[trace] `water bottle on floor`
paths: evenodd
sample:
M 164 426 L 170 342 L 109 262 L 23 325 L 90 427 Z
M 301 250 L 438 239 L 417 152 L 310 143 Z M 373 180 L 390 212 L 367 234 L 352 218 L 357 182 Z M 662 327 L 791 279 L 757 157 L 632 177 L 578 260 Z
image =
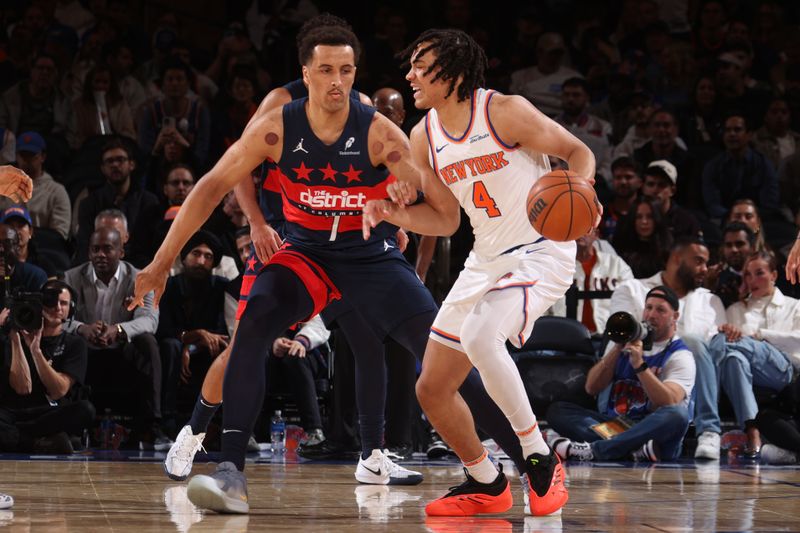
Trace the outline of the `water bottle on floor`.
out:
M 285 451 L 286 441 L 286 428 L 284 419 L 282 418 L 280 410 L 276 410 L 274 415 L 271 420 L 271 449 L 273 454 L 280 454 Z

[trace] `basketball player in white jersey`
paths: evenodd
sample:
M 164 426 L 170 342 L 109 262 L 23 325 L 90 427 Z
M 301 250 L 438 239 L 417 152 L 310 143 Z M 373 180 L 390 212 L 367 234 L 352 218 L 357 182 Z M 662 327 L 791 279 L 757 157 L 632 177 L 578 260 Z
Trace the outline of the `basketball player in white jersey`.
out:
M 410 68 L 407 77 L 414 92 L 415 107 L 431 110 L 411 133 L 412 155 L 428 171 L 420 187 L 426 195 L 440 196 L 443 188 L 453 195 L 445 210 L 436 210 L 426 202 L 404 207 L 388 201 L 371 201 L 364 211 L 364 233 L 383 219 L 423 235 L 449 235 L 458 227 L 459 203 L 469 217 L 476 237 L 473 250 L 433 324 L 417 388 L 418 399 L 430 421 L 463 461 L 468 480 L 425 507 L 428 515 L 469 515 L 507 511 L 513 504 L 508 480 L 491 462 L 476 433 L 470 412 L 457 390 L 473 366 L 477 368 L 488 392 L 516 430 L 525 458 L 530 511 L 534 516 L 556 513 L 568 500 L 560 461 L 544 441 L 515 364 L 505 346 L 507 339 L 520 348 L 530 334 L 534 323 L 571 285 L 575 266 L 575 242 L 549 242 L 531 228 L 526 212 L 526 195 L 536 179 L 550 170 L 548 154 L 567 161 L 570 169 L 594 183 L 595 160 L 588 147 L 520 96 L 507 96 L 481 88 L 487 60 L 483 50 L 465 33 L 455 30 L 428 30 L 409 46 Z

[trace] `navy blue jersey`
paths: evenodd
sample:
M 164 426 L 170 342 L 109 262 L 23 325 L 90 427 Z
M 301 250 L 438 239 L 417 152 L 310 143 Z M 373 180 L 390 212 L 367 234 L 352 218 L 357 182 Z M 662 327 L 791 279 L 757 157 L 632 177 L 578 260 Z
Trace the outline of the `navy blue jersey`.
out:
M 316 137 L 309 124 L 305 109 L 306 98 L 287 103 L 283 108 L 284 140 L 282 153 L 276 169 L 271 171 L 277 175 L 283 197 L 283 210 L 286 223 L 286 239 L 293 244 L 309 247 L 332 249 L 351 248 L 355 246 L 365 247 L 393 237 L 398 228 L 384 222 L 373 230 L 369 242 L 364 242 L 362 235 L 362 209 L 368 200 L 387 198 L 386 187 L 394 178 L 385 167 L 377 168 L 370 162 L 367 135 L 376 109 L 351 100 L 348 118 L 340 138 L 331 145 L 326 145 Z
M 271 226 L 283 237 L 284 227 L 283 205 L 280 186 L 277 178 L 278 174 L 270 171 L 276 168 L 273 162 L 265 161 L 261 167 L 261 187 L 259 197 L 259 206 L 267 223 Z M 298 78 L 282 86 L 289 92 L 292 100 L 296 100 L 308 97 L 308 90 L 302 79 Z M 353 89 L 350 93 L 350 99 L 360 101 L 360 92 Z

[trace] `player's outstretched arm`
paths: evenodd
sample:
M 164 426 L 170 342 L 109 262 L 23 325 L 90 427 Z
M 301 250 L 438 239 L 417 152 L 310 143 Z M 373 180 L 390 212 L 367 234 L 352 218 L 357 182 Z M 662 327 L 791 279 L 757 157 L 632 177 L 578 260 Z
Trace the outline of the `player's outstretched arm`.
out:
M 31 197 L 33 186 L 31 178 L 25 172 L 20 169 L 10 165 L 0 166 L 0 195 L 7 197 L 18 203 L 23 203 L 29 201 Z
M 493 126 L 497 134 L 504 143 L 510 146 L 520 145 L 524 147 L 543 154 L 553 155 L 567 162 L 570 169 L 595 184 L 595 157 L 587 146 L 559 124 L 542 113 L 527 100 L 520 96 L 495 94 L 490 101 L 489 112 Z
M 175 258 L 188 240 L 208 218 L 213 210 L 227 193 L 243 178 L 249 179 L 250 172 L 266 158 L 279 159 L 282 148 L 283 134 L 281 109 L 277 109 L 256 120 L 247 127 L 239 140 L 228 149 L 214 167 L 199 180 L 186 199 L 157 252 L 152 262 L 137 275 L 133 299 L 129 307 L 130 310 L 143 303 L 144 295 L 151 291 L 155 291 L 154 304 L 157 306 L 164 289 L 170 268 Z
M 421 122 L 414 128 L 411 134 L 410 150 L 403 151 L 398 149 L 396 158 L 401 158 L 391 163 L 397 165 L 404 158 L 409 158 L 408 164 L 417 172 L 421 182 L 421 189 L 424 194 L 424 202 L 405 207 L 398 199 L 403 193 L 392 194 L 399 188 L 403 186 L 402 182 L 390 185 L 387 189 L 393 201 L 370 201 L 364 209 L 363 226 L 365 238 L 369 236 L 369 229 L 384 220 L 421 235 L 446 236 L 452 235 L 459 227 L 460 213 L 458 201 L 447 187 L 435 174 L 429 164 L 427 157 L 429 145 Z M 393 167 L 387 162 L 387 166 L 394 175 Z

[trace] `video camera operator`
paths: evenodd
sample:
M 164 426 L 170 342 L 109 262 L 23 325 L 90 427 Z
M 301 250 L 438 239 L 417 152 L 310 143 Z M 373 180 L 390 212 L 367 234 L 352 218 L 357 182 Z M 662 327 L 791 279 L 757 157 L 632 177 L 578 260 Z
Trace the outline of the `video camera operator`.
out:
M 680 455 L 682 441 L 689 424 L 689 405 L 695 377 L 695 365 L 693 355 L 675 332 L 679 314 L 679 301 L 675 291 L 661 284 L 647 293 L 643 315 L 644 324 L 639 323 L 627 312 L 617 312 L 609 318 L 605 334 L 612 340 L 605 356 L 589 370 L 585 391 L 594 396 L 610 386 L 610 396 L 605 411 L 600 413 L 566 402 L 557 402 L 551 405 L 547 413 L 547 421 L 563 438 L 556 439 L 550 444 L 563 459 L 584 460 L 616 460 L 633 456 L 633 460 L 654 461 L 672 461 Z
M 0 451 L 55 453 L 67 454 L 74 451 L 68 434 L 78 435 L 91 425 L 95 412 L 91 403 L 79 398 L 87 367 L 87 346 L 83 339 L 64 330 L 64 324 L 71 316 L 74 303 L 72 290 L 62 281 L 49 281 L 37 293 L 8 298 L 11 309 L 0 311 L 0 320 L 4 325 L 2 336 L 3 362 L 0 385 Z
M 19 261 L 19 237 L 16 231 L 12 226 L 5 224 L 0 224 L 0 279 L 2 286 L 0 297 L 4 298 L 14 290 L 19 289 L 29 292 L 34 292 L 39 290 L 47 280 L 47 275 L 42 269 L 30 263 Z

